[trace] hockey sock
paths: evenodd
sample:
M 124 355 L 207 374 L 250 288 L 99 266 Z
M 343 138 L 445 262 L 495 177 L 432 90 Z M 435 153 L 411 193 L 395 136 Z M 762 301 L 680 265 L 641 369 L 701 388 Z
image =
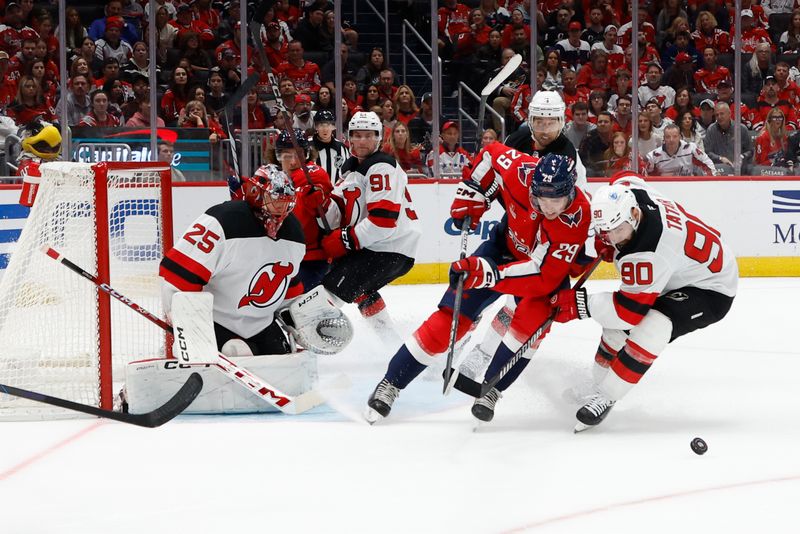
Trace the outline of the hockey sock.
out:
M 507 362 L 511 360 L 515 353 L 503 341 L 498 348 L 485 374 L 487 379 L 496 376 Z M 497 389 L 504 392 L 520 375 L 531 360 L 524 357 L 519 360 L 497 384 Z
M 600 341 L 595 357 L 595 363 L 592 369 L 593 377 L 596 384 L 600 383 L 607 373 L 612 362 L 616 359 L 617 353 L 602 340 Z
M 399 389 L 403 389 L 421 373 L 427 367 L 415 358 L 404 343 L 390 361 L 385 377 L 392 384 Z
M 386 309 L 385 302 L 382 297 L 377 291 L 369 294 L 365 294 L 355 299 L 354 302 L 357 306 L 359 311 L 363 317 L 368 318 L 378 314 Z

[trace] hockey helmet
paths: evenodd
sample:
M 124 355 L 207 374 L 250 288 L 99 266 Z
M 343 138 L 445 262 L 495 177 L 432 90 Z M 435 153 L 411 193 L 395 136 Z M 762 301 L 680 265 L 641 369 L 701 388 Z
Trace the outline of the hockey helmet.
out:
M 560 133 L 565 124 L 565 118 L 566 106 L 561 96 L 556 91 L 544 91 L 542 90 L 535 93 L 531 99 L 528 109 L 528 124 L 533 136 L 538 128 L 534 128 L 534 118 L 547 118 L 556 120 L 557 130 Z
M 58 129 L 48 122 L 44 121 L 38 117 L 30 123 L 21 128 L 18 134 L 21 139 L 21 149 L 45 160 L 54 160 L 60 156 L 62 138 Z
M 279 152 L 283 150 L 294 150 L 294 145 L 292 141 L 292 137 L 289 130 L 282 130 L 279 134 L 275 142 L 275 149 Z M 310 144 L 303 131 L 297 128 L 293 128 L 294 136 L 297 142 L 297 146 L 307 154 Z
M 633 230 L 637 229 L 639 223 L 634 214 L 634 208 L 639 207 L 635 196 L 629 187 L 618 184 L 603 186 L 597 190 L 591 201 L 592 222 L 601 239 L 605 242 L 611 244 L 607 234 L 627 221 L 632 226 Z
M 361 111 L 354 113 L 348 124 L 348 131 L 351 136 L 354 131 L 374 131 L 378 140 L 375 150 L 376 152 L 380 145 L 384 128 L 381 120 L 375 112 L 368 112 Z
M 537 164 L 533 174 L 529 191 L 531 204 L 538 209 L 537 198 L 557 198 L 568 197 L 570 203 L 574 199 L 576 178 L 575 161 L 570 157 L 558 154 L 550 153 L 542 157 Z
M 335 117 L 332 111 L 328 110 L 322 110 L 317 112 L 314 116 L 314 122 L 315 126 L 321 124 L 329 123 L 330 124 L 335 124 Z
M 260 167 L 248 181 L 245 187 L 245 199 L 254 211 L 256 215 L 264 224 L 267 234 L 274 239 L 283 222 L 295 206 L 296 200 L 296 194 L 294 186 L 289 176 L 272 163 Z

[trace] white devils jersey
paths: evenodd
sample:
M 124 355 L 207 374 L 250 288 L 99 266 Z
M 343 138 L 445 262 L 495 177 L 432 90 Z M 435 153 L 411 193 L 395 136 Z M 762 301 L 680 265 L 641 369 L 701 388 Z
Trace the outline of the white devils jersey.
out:
M 614 262 L 621 276 L 622 284 L 619 290 L 613 293 L 600 293 L 589 296 L 589 313 L 605 328 L 630 329 L 641 321 L 659 296 L 673 290 L 690 287 L 714 291 L 730 297 L 735 297 L 738 283 L 738 266 L 733 252 L 722 239 L 719 232 L 685 210 L 677 203 L 664 197 L 638 180 L 624 177 L 615 182 L 630 186 L 637 200 L 643 216 L 633 239 L 620 250 L 615 251 Z
M 356 249 L 365 248 L 373 251 L 399 253 L 411 258 L 415 258 L 421 231 L 417 216 L 413 209 L 411 197 L 407 189 L 408 177 L 393 157 L 381 152 L 376 152 L 360 163 L 356 157 L 350 157 L 341 168 L 342 179 L 336 184 L 332 193 L 333 202 L 329 206 L 326 216 L 331 227 L 352 227 L 357 240 Z
M 170 310 L 172 295 L 178 291 L 207 291 L 214 295 L 213 317 L 215 322 L 245 339 L 253 337 L 272 323 L 275 312 L 284 300 L 291 281 L 297 273 L 305 251 L 304 237 L 299 221 L 291 213 L 284 221 L 274 241 L 267 235 L 263 226 L 245 201 L 228 201 L 212 207 L 195 221 L 162 260 L 159 274 L 162 278 L 162 299 L 165 310 Z

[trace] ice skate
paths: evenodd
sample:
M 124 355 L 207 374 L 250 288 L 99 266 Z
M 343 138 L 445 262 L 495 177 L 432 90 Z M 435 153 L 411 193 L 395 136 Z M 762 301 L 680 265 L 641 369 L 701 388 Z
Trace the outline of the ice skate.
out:
M 372 424 L 388 416 L 390 412 L 394 401 L 399 396 L 400 390 L 392 384 L 387 379 L 383 379 L 377 386 L 368 401 L 368 405 L 364 415 L 365 419 Z
M 597 393 L 581 408 L 577 412 L 576 416 L 579 421 L 574 430 L 577 433 L 597 425 L 603 421 L 615 404 L 616 401 L 611 400 L 607 398 L 601 393 Z
M 493 388 L 484 396 L 476 399 L 471 410 L 473 416 L 483 422 L 489 422 L 493 419 L 495 406 L 497 402 L 502 396 L 501 392 L 497 388 Z
M 476 345 L 469 353 L 459 367 L 459 373 L 477 382 L 481 381 L 488 366 L 492 359 L 492 355 L 482 350 L 480 345 Z

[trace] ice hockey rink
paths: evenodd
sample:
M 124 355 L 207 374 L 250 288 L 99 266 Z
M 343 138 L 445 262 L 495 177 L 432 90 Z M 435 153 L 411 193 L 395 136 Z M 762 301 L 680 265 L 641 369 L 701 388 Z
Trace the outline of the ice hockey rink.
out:
M 182 416 L 154 431 L 98 419 L 0 424 L 0 529 L 4 534 L 184 532 L 502 533 L 507 532 L 566 533 L 713 533 L 798 532 L 795 507 L 800 499 L 800 387 L 800 354 L 796 306 L 800 299 L 800 278 L 754 278 L 741 280 L 739 294 L 726 320 L 675 342 L 659 359 L 640 385 L 618 404 L 603 424 L 582 434 L 572 434 L 578 394 L 586 390 L 600 330 L 591 320 L 556 326 L 518 382 L 499 401 L 494 421 L 474 431 L 469 399 L 456 391 L 442 398 L 440 380 L 419 379 L 401 394 L 389 419 L 370 428 L 360 415 L 393 350 L 356 318 L 356 336 L 345 353 L 319 362 L 322 378 L 345 372 L 353 386 L 330 393 L 330 403 L 304 415 Z M 406 335 L 433 310 L 444 286 L 390 286 L 383 293 L 400 331 Z M 694 455 L 689 444 L 698 435 L 709 444 L 705 456 Z M 589 291 L 615 287 L 616 281 L 590 281 Z

